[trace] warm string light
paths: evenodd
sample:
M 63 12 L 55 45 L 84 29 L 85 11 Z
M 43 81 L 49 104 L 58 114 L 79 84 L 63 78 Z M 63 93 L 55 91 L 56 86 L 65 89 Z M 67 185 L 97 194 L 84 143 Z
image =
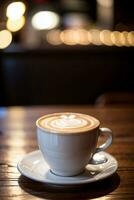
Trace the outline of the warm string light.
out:
M 61 32 L 60 37 L 61 40 L 64 44 L 69 45 L 76 45 L 77 44 L 76 41 L 75 35 L 75 31 L 70 29 L 71 30 L 65 30 Z
M 9 19 L 14 20 L 20 19 L 23 15 L 25 13 L 26 7 L 24 3 L 22 2 L 14 2 L 10 4 L 9 4 L 7 8 L 6 15 Z
M 76 43 L 82 45 L 86 45 L 90 44 L 90 41 L 88 37 L 88 31 L 83 29 L 77 29 L 79 30 L 75 32 L 76 38 Z
M 89 39 L 91 42 L 91 44 L 96 45 L 101 45 L 102 43 L 100 39 L 100 31 L 96 29 L 91 29 L 93 30 L 88 31 Z
M 0 49 L 3 49 L 7 47 L 11 44 L 12 40 L 12 35 L 10 31 L 6 30 L 2 30 L 1 32 L 0 30 Z
M 107 30 L 104 30 L 100 32 L 100 39 L 102 43 L 103 44 L 108 46 L 112 46 L 113 44 L 111 38 L 111 31 Z
M 8 18 L 6 25 L 7 29 L 12 32 L 15 32 L 21 30 L 25 23 L 25 17 L 23 16 L 26 10 L 26 7 L 24 3 L 22 2 L 14 2 L 10 4 L 7 7 L 6 15 Z
M 124 46 L 128 47 L 130 46 L 134 46 L 134 31 L 129 32 L 125 31 L 121 32 L 117 31 L 104 30 L 92 29 L 88 31 L 89 30 L 81 29 L 67 29 L 62 31 L 58 30 L 58 32 L 56 29 L 52 31 L 48 31 L 46 39 L 50 44 L 55 45 L 65 44 L 66 45 L 95 45 L 116 46 L 120 47 Z
M 58 45 L 62 44 L 69 45 L 95 45 L 116 46 L 120 47 L 124 46 L 128 47 L 130 46 L 134 46 L 134 31 L 129 32 L 125 31 L 122 32 L 118 31 L 103 30 L 95 29 L 85 30 L 87 29 L 67 29 L 62 31 L 55 29 L 54 28 L 58 26 L 60 22 L 60 18 L 58 14 L 54 12 L 50 11 L 40 11 L 35 14 L 32 18 L 32 24 L 35 29 L 40 30 L 49 30 L 51 31 L 48 31 L 44 38 L 49 43 L 52 45 Z M 12 36 L 11 32 L 15 32 L 21 30 L 25 23 L 25 17 L 23 16 L 26 10 L 26 7 L 24 3 L 20 1 L 16 1 L 18 2 L 13 2 L 11 3 L 7 6 L 6 15 L 8 19 L 7 20 L 6 26 L 8 30 L 4 30 L 0 31 L 0 47 L 1 49 L 5 48 L 9 46 L 12 40 Z M 113 0 L 106 0 L 108 1 L 101 0 L 97 0 L 97 2 L 101 5 L 106 7 L 110 7 L 112 4 Z
M 25 23 L 25 18 L 23 15 L 21 18 L 14 20 L 9 19 L 7 20 L 7 24 L 6 25 L 8 30 L 12 32 L 15 32 L 20 30 L 20 28 L 21 30 Z
M 14 32 L 18 31 L 24 26 L 25 22 L 25 17 L 23 16 L 26 10 L 26 7 L 24 3 L 19 1 L 17 2 L 13 2 L 8 5 L 6 10 L 6 14 L 7 18 L 6 27 L 8 30 L 4 29 L 6 30 L 1 30 L 0 33 L 0 49 L 2 49 L 6 48 L 11 44 L 12 40 L 12 33 L 10 32 Z
M 132 31 L 128 33 L 127 38 L 129 45 L 134 46 L 134 31 Z
M 58 45 L 62 44 L 62 42 L 60 38 L 60 32 L 61 34 L 60 30 L 56 29 L 54 30 L 52 30 L 47 33 L 46 38 L 46 39 L 48 42 L 49 43 L 53 45 Z

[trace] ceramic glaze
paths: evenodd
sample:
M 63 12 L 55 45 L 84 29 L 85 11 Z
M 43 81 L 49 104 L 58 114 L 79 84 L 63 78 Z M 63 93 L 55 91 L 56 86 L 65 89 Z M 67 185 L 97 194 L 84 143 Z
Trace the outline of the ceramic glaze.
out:
M 36 121 L 37 127 L 37 135 L 39 148 L 41 151 L 45 160 L 54 174 L 62 176 L 73 176 L 81 173 L 84 171 L 85 167 L 96 152 L 102 151 L 108 147 L 112 142 L 112 131 L 107 128 L 99 128 L 100 122 L 95 118 L 83 114 L 65 113 L 60 113 L 56 114 L 53 114 L 45 116 Z M 100 146 L 101 147 L 96 148 L 97 144 L 98 138 L 101 134 L 109 136 L 105 143 Z M 46 123 L 42 125 L 41 123 Z

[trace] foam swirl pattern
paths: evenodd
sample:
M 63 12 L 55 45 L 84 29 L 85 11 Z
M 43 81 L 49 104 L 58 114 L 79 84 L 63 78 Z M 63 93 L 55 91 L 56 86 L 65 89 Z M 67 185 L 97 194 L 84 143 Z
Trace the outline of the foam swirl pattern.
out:
M 60 133 L 73 133 L 84 132 L 89 130 L 94 129 L 94 128 L 99 126 L 99 121 L 95 118 L 91 116 L 83 114 L 77 113 L 55 113 L 53 114 L 47 115 L 42 117 L 38 120 L 37 125 L 38 126 L 43 129 L 47 131 L 47 132 Z

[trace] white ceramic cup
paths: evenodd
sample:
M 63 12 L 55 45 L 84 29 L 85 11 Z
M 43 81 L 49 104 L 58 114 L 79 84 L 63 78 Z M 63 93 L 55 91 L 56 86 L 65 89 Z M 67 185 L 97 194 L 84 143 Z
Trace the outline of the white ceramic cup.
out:
M 52 172 L 57 175 L 64 176 L 73 176 L 79 174 L 84 171 L 86 165 L 88 164 L 95 153 L 99 152 L 104 150 L 112 144 L 112 131 L 108 128 L 100 128 L 100 121 L 95 118 L 91 116 L 88 117 L 90 117 L 98 122 L 96 125 L 91 128 L 84 130 L 78 129 L 81 130 L 74 133 L 75 132 L 69 132 L 69 134 L 62 130 L 58 132 L 55 130 L 50 129 L 45 127 L 45 128 L 41 126 L 40 121 L 45 118 L 47 117 L 56 115 L 56 114 L 52 114 L 50 115 L 46 115 L 40 118 L 36 121 L 37 131 L 37 136 L 39 148 L 41 151 L 45 160 L 48 164 Z M 100 136 L 103 135 L 107 136 L 106 142 L 101 145 L 102 146 L 97 147 L 98 136 L 99 137 Z M 87 115 L 75 113 L 58 113 L 58 114 L 65 115 L 71 115 L 71 116 L 76 114 L 82 116 L 87 116 Z

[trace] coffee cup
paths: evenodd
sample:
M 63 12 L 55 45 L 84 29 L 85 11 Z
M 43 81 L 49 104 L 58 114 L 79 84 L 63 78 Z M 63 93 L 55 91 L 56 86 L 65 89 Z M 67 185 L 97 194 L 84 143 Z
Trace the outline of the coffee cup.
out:
M 49 166 L 52 173 L 61 176 L 72 176 L 77 175 L 83 172 L 86 166 L 90 161 L 95 153 L 99 152 L 104 150 L 112 144 L 112 131 L 108 128 L 100 128 L 100 121 L 94 117 L 85 114 L 77 113 L 68 113 L 57 113 L 46 115 L 40 118 L 36 121 L 37 131 L 37 136 L 39 148 L 41 151 L 45 160 Z M 102 135 L 106 135 L 106 140 L 101 146 L 97 147 L 98 138 Z

